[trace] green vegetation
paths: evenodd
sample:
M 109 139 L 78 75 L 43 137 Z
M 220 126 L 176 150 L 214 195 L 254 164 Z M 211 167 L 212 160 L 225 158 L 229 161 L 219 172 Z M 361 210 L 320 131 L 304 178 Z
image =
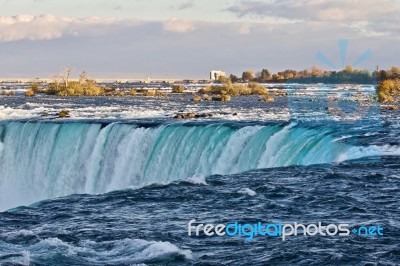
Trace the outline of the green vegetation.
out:
M 15 96 L 15 92 L 13 91 L 7 91 L 3 88 L 1 92 L 1 95 L 4 96 Z
M 217 95 L 212 97 L 212 101 L 216 101 L 227 102 L 231 101 L 231 96 L 229 95 Z
M 249 82 L 272 83 L 280 83 L 289 81 L 299 83 L 329 83 L 333 84 L 344 83 L 369 84 L 376 82 L 377 73 L 372 73 L 367 70 L 360 70 L 354 69 L 350 66 L 346 66 L 342 71 L 329 71 L 313 66 L 312 68 L 299 71 L 289 69 L 272 74 L 267 69 L 263 69 L 259 72 L 256 73 L 250 70 L 243 72 L 241 78 L 238 77 L 232 74 L 229 79 L 233 82 L 245 83 Z
M 255 78 L 254 72 L 252 71 L 246 70 L 248 71 L 243 72 L 242 77 L 242 81 L 245 82 L 253 81 Z
M 250 89 L 250 94 L 253 95 L 268 95 L 268 91 L 266 87 L 258 83 L 254 82 L 250 82 L 247 87 Z
M 232 75 L 228 78 L 221 77 L 219 80 L 220 84 L 215 85 L 211 85 L 201 89 L 197 92 L 202 94 L 202 96 L 197 96 L 193 97 L 192 101 L 216 101 L 227 102 L 231 101 L 231 96 L 246 96 L 253 95 L 264 96 L 268 97 L 268 89 L 264 86 L 256 82 L 250 82 L 246 84 L 233 83 L 232 79 Z
M 69 113 L 71 112 L 68 110 L 63 110 L 61 111 L 57 114 L 59 118 L 65 118 L 70 117 Z
M 381 81 L 389 79 L 400 79 L 400 68 L 395 66 L 394 66 L 389 70 L 382 70 L 378 71 L 377 76 L 378 80 L 382 80 Z
M 136 96 L 137 95 L 137 91 L 135 89 L 131 89 L 129 94 L 131 95 L 129 96 Z
M 198 96 L 194 96 L 191 100 L 191 101 L 198 102 L 202 101 L 202 97 L 197 95 Z
M 246 85 L 244 84 L 233 83 L 230 78 L 220 78 L 221 85 L 212 85 L 205 88 L 199 90 L 200 93 L 207 94 L 212 94 L 236 96 L 257 95 L 268 95 L 268 90 L 264 86 L 260 84 L 255 82 L 251 82 Z
M 400 100 L 400 68 L 394 67 L 388 70 L 371 71 L 354 69 L 350 66 L 346 66 L 342 71 L 327 71 L 314 66 L 314 67 L 300 71 L 291 70 L 289 69 L 275 73 L 271 73 L 268 69 L 263 69 L 259 72 L 255 72 L 251 70 L 244 71 L 240 77 L 231 74 L 229 78 L 221 77 L 218 82 L 211 83 L 197 92 L 192 94 L 192 101 L 230 101 L 232 96 L 259 96 L 260 101 L 271 102 L 276 100 L 270 95 L 277 96 L 287 96 L 287 92 L 276 90 L 270 94 L 267 88 L 259 83 L 282 83 L 286 82 L 307 83 L 324 83 L 337 84 L 341 83 L 370 84 L 379 83 L 377 90 L 379 101 L 384 102 L 391 102 Z M 160 89 L 148 89 L 144 86 L 140 88 L 134 88 L 127 86 L 112 85 L 111 87 L 98 86 L 94 80 L 89 79 L 86 70 L 79 75 L 79 79 L 73 81 L 69 80 L 72 70 L 68 65 L 60 74 L 53 77 L 53 81 L 45 87 L 36 82 L 32 82 L 30 86 L 24 94 L 28 97 L 32 97 L 39 93 L 62 96 L 114 96 L 121 97 L 125 96 L 168 97 L 172 95 Z M 172 87 L 172 93 L 177 94 L 182 94 L 186 92 L 187 88 L 181 84 L 177 84 Z M 15 95 L 15 91 L 7 91 L 3 89 L 0 94 L 6 96 L 11 96 Z M 185 100 L 185 95 L 182 95 L 181 100 Z M 207 84 L 207 81 L 202 81 L 201 84 Z
M 400 96 L 400 80 L 396 79 L 388 79 L 384 81 L 379 85 L 378 89 L 378 93 L 379 101 L 382 102 L 394 102 L 396 97 Z
M 379 101 L 384 102 L 392 102 L 400 100 L 400 67 L 393 67 L 389 70 L 379 70 L 372 72 L 365 70 L 354 69 L 348 65 L 342 71 L 327 71 L 314 66 L 310 69 L 306 69 L 301 71 L 290 70 L 290 69 L 272 74 L 266 69 L 262 69 L 259 73 L 250 70 L 244 71 L 240 77 L 230 74 L 229 81 L 221 80 L 221 86 L 212 85 L 200 91 L 203 93 L 235 95 L 266 95 L 260 98 L 263 101 L 271 102 L 275 100 L 269 96 L 262 88 L 257 92 L 251 82 L 272 83 L 282 83 L 286 82 L 305 83 L 347 84 L 376 84 L 377 81 L 380 84 L 377 90 Z M 248 83 L 247 86 L 239 83 Z
M 203 94 L 202 97 L 203 100 L 206 101 L 212 101 L 212 97 L 211 96 L 207 94 Z
M 104 87 L 97 86 L 95 81 L 89 79 L 86 71 L 83 71 L 79 76 L 79 81 L 69 81 L 69 78 L 73 69 L 69 66 L 66 66 L 60 74 L 53 77 L 53 81 L 48 86 L 47 90 L 44 92 L 51 95 L 66 96 L 97 96 L 104 95 L 107 89 Z M 32 90 L 34 87 L 32 84 Z
M 152 89 L 148 90 L 143 90 L 142 93 L 143 96 L 151 97 L 155 97 L 157 93 L 156 94 L 156 90 L 151 90 Z
M 172 87 L 172 93 L 181 93 L 185 92 L 186 88 L 184 86 L 176 85 Z
M 380 82 L 380 84 L 377 89 L 378 97 L 380 102 L 395 102 L 400 100 L 400 68 L 395 66 L 388 70 L 382 70 L 378 72 L 377 73 L 377 77 Z
M 299 78 L 297 77 L 293 77 L 293 82 L 306 83 L 319 83 L 338 84 L 342 83 L 353 84 L 372 84 L 376 82 L 376 74 L 372 73 L 367 70 L 360 70 L 354 69 L 350 66 L 346 66 L 344 70 L 338 71 L 324 71 L 320 69 L 316 68 L 312 68 L 311 74 L 305 74 L 307 75 Z
M 25 91 L 25 96 L 30 97 L 36 96 L 35 95 L 36 93 L 34 89 L 33 88 L 29 88 L 29 89 Z
M 88 80 L 83 83 L 77 82 L 76 81 L 70 82 L 69 81 L 67 85 L 64 84 L 50 83 L 47 92 L 47 94 L 62 96 L 99 96 L 104 94 L 105 93 L 105 89 L 106 88 L 97 86 L 95 82 L 90 80 Z

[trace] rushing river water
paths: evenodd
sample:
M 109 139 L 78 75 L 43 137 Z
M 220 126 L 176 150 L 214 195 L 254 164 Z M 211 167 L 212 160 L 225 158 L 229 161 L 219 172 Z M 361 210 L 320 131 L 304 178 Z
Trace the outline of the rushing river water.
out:
M 289 96 L 276 98 L 275 103 L 259 102 L 256 97 L 236 97 L 230 103 L 190 102 L 190 96 L 174 96 L 168 99 L 129 97 L 116 98 L 102 97 L 67 98 L 43 96 L 28 98 L 22 96 L 0 97 L 0 211 L 0 262 L 21 265 L 257 265 L 394 265 L 400 261 L 399 233 L 400 197 L 400 120 L 397 111 L 387 111 L 374 101 L 354 102 L 354 97 L 366 99 L 374 94 L 373 86 L 354 87 L 286 85 Z M 346 223 L 352 228 L 363 226 L 381 226 L 384 235 L 368 236 L 352 233 L 347 236 L 290 236 L 284 241 L 278 237 L 258 236 L 249 241 L 244 236 L 188 236 L 188 222 L 194 219 L 199 223 L 226 224 L 236 222 L 253 224 L 258 222 L 318 224 L 324 225 Z M 213 113 L 211 118 L 179 122 L 171 118 L 178 112 Z M 71 119 L 53 119 L 53 114 L 63 109 L 70 109 Z

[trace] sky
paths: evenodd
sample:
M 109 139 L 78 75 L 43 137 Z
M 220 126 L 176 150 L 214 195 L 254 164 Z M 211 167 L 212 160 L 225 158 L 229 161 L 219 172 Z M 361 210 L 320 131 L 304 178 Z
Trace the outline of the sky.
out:
M 4 0 L 0 0 L 0 77 L 47 78 L 58 73 L 66 65 L 72 66 L 75 75 L 84 70 L 88 71 L 91 77 L 102 78 L 207 78 L 211 70 L 219 70 L 239 75 L 245 70 L 259 71 L 266 68 L 273 72 L 288 69 L 301 70 L 315 66 L 336 71 L 343 66 L 338 40 L 348 39 L 347 57 L 343 63 L 353 65 L 365 51 L 371 50 L 373 54 L 355 67 L 364 69 L 387 68 L 400 64 L 400 0 L 190 0 Z M 323 53 L 335 66 L 335 70 L 316 57 L 316 53 Z

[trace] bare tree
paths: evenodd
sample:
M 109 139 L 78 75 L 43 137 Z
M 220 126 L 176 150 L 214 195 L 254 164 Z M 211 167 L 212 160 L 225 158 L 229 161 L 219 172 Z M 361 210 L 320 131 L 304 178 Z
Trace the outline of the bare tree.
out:
M 66 88 L 68 87 L 68 83 L 69 79 L 70 76 L 72 71 L 72 67 L 69 65 L 65 67 L 64 68 L 61 72 L 60 75 L 62 77 L 63 83 L 64 83 Z
M 56 89 L 60 88 L 59 87 L 60 82 L 61 84 L 62 77 L 59 75 L 55 75 L 50 78 L 52 79 L 54 84 L 56 85 Z
M 81 85 L 87 83 L 88 79 L 88 75 L 87 71 L 83 71 L 80 75 L 79 78 L 79 82 Z

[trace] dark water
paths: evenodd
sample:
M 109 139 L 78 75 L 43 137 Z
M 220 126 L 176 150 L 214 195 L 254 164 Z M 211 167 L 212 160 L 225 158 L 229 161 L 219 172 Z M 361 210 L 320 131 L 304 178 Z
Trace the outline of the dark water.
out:
M 386 157 L 346 163 L 336 166 L 293 167 L 261 170 L 228 176 L 211 176 L 207 178 L 207 185 L 179 182 L 163 186 L 155 185 L 137 190 L 128 190 L 96 196 L 84 195 L 74 195 L 55 200 L 44 201 L 33 206 L 17 208 L 1 214 L 0 245 L 1 261 L 19 263 L 29 262 L 40 265 L 102 265 L 106 263 L 128 265 L 139 263 L 150 265 L 266 265 L 396 265 L 400 260 L 399 231 L 400 163 L 398 157 Z M 313 223 L 321 221 L 325 224 L 347 222 L 354 226 L 380 224 L 384 229 L 384 236 L 378 237 L 351 235 L 344 237 L 317 237 L 293 236 L 284 241 L 274 237 L 256 237 L 250 242 L 241 237 L 187 237 L 187 222 L 193 219 L 200 222 L 215 223 L 270 221 Z M 244 188 L 250 188 L 257 193 L 254 197 L 237 192 Z

